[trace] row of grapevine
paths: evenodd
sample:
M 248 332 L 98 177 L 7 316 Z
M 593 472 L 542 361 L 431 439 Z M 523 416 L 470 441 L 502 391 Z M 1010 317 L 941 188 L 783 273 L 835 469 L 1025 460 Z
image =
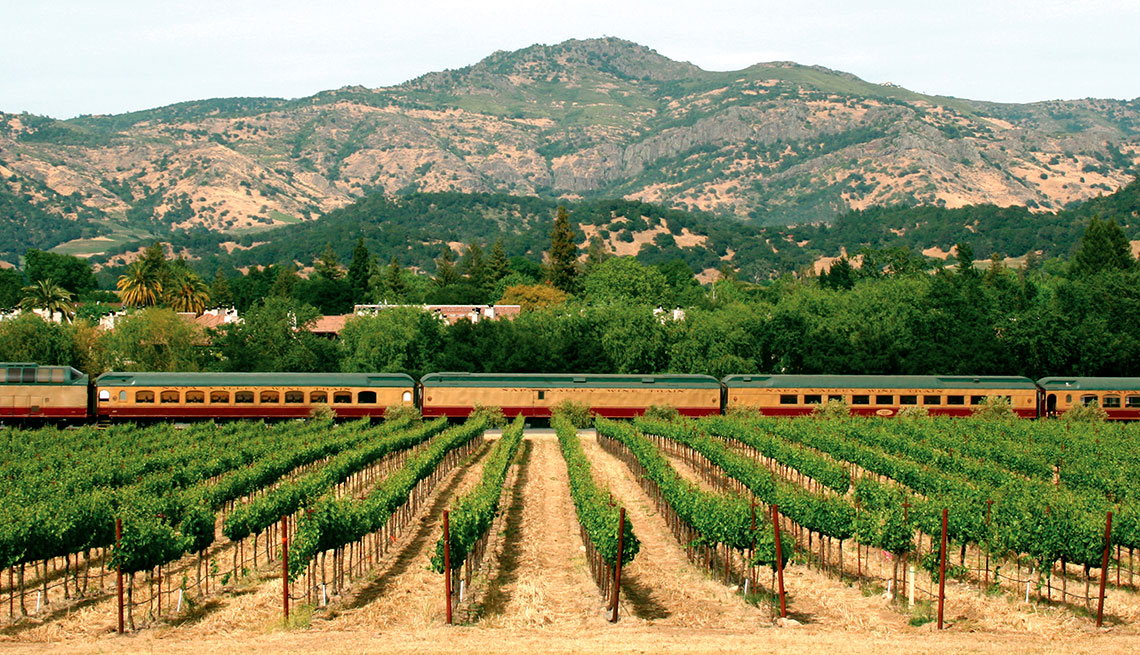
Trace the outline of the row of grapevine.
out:
M 741 422 L 728 417 L 717 416 L 702 420 L 701 427 L 713 435 L 742 443 L 766 457 L 795 470 L 824 486 L 840 494 L 846 494 L 850 487 L 850 474 L 840 463 L 805 448 L 799 447 L 768 433 L 756 430 Z

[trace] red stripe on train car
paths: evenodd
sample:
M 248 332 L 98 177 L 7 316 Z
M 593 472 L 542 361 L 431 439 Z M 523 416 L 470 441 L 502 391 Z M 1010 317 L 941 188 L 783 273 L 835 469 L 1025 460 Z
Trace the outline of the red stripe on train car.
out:
M 0 410 L 0 417 L 27 418 L 82 418 L 87 416 L 86 407 L 46 407 L 32 414 L 29 408 L 3 407 Z

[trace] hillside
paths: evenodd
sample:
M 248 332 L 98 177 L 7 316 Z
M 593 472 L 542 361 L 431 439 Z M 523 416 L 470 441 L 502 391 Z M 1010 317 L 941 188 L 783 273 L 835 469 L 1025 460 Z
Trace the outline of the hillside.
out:
M 740 71 L 712 72 L 668 59 L 647 48 L 610 37 L 497 53 L 468 68 L 434 73 L 388 88 L 347 87 L 301 99 L 239 98 L 198 101 L 116 116 L 90 116 L 64 121 L 29 115 L 0 114 L 0 255 L 59 244 L 64 252 L 90 256 L 136 238 L 163 237 L 172 229 L 200 227 L 233 235 L 309 220 L 378 191 L 392 196 L 416 192 L 506 193 L 572 201 L 619 197 L 740 218 L 757 225 L 823 222 L 845 211 L 900 203 L 952 208 L 985 203 L 1047 212 L 1124 186 L 1140 156 L 1140 102 L 1092 99 L 1013 105 L 922 95 L 890 85 L 873 85 L 847 73 L 783 62 L 759 64 Z

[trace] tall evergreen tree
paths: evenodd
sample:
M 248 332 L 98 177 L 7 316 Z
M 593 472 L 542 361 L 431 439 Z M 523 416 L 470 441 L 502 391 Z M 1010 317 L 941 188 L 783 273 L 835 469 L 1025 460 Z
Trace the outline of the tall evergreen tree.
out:
M 404 281 L 401 269 L 395 256 L 393 256 L 385 270 L 385 275 L 383 285 L 385 294 L 384 300 L 389 303 L 393 304 L 402 302 L 406 297 L 408 290 L 406 282 Z
M 1102 220 L 1094 215 L 1090 220 L 1071 262 L 1070 269 L 1073 274 L 1079 276 L 1093 275 L 1108 270 L 1129 270 L 1137 262 L 1132 258 L 1129 241 L 1123 231 L 1114 219 Z
M 595 268 L 607 259 L 609 255 L 604 242 L 600 235 L 596 234 L 590 238 L 587 252 L 587 256 L 584 269 L 587 273 Z
M 344 272 L 340 267 L 338 258 L 330 242 L 321 255 L 315 260 L 314 264 L 315 272 L 329 280 L 338 280 L 344 277 Z
M 363 237 L 360 237 L 355 245 L 348 270 L 347 280 L 353 296 L 358 301 L 362 301 L 367 293 L 371 266 L 371 255 L 369 250 L 365 245 Z
M 214 305 L 218 307 L 227 307 L 234 305 L 234 298 L 231 285 L 228 278 L 224 274 L 221 268 L 219 267 L 210 286 L 209 295 Z
M 568 214 L 565 207 L 559 206 L 551 235 L 551 243 L 547 276 L 547 281 L 553 286 L 567 293 L 572 293 L 576 290 L 578 273 L 577 258 L 578 249 L 575 241 Z
M 474 286 L 480 288 L 486 287 L 488 283 L 488 270 L 486 261 L 483 255 L 481 247 L 472 241 L 468 246 L 463 260 L 461 264 L 461 272 L 468 277 L 470 283 Z
M 440 287 L 446 287 L 456 284 L 459 280 L 459 273 L 455 266 L 454 259 L 454 254 L 450 247 L 445 245 L 440 256 L 436 259 L 437 271 L 434 280 L 435 284 Z
M 509 262 L 504 249 L 501 238 L 495 242 L 491 250 L 487 263 L 487 273 L 490 284 L 494 284 L 506 276 L 509 271 Z

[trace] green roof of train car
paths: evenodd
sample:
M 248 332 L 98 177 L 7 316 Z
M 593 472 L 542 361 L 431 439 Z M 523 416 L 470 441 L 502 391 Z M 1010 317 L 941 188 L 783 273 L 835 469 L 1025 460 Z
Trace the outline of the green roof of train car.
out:
M 895 388 L 912 389 L 1035 389 L 1035 384 L 1030 378 L 1011 376 L 921 376 L 857 375 L 729 375 L 722 380 L 727 388 L 842 388 L 891 389 Z
M 495 373 L 482 374 L 470 373 L 432 373 L 423 376 L 421 383 L 426 387 L 516 387 L 561 388 L 577 387 L 586 388 L 719 388 L 720 384 L 716 378 L 703 375 L 627 375 L 605 374 L 529 374 Z
M 165 373 L 143 372 L 107 372 L 96 379 L 97 386 L 117 387 L 123 386 L 170 387 L 210 386 L 354 387 L 413 387 L 414 380 L 406 374 L 386 373 Z
M 1135 391 L 1140 390 L 1140 378 L 1134 377 L 1129 378 L 1123 377 L 1057 377 L 1045 377 L 1037 381 L 1040 387 L 1048 391 L 1075 390 Z

